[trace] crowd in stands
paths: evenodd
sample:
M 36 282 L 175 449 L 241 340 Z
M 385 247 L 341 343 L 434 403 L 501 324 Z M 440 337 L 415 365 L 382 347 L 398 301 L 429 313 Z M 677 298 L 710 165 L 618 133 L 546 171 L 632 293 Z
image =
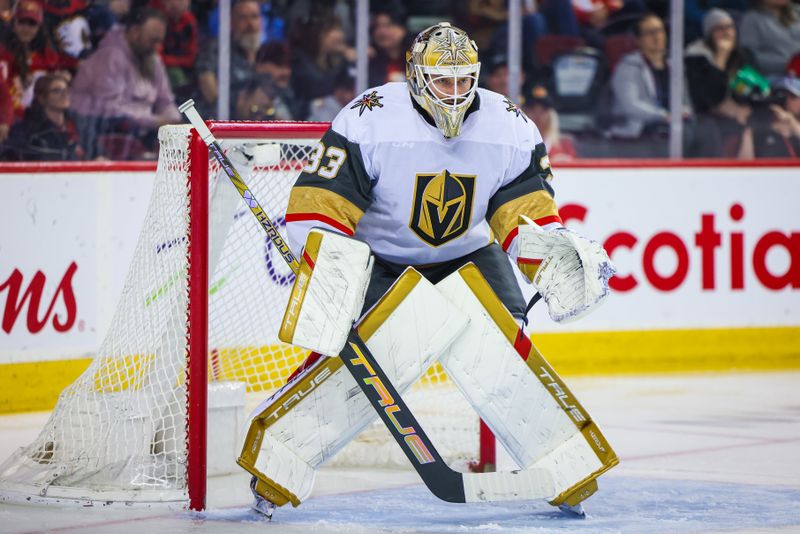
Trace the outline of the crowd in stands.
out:
M 157 130 L 161 125 L 182 122 L 176 104 L 192 97 L 205 118 L 216 118 L 220 85 L 217 76 L 219 9 L 215 0 L 0 0 L 0 160 L 41 160 L 145 159 L 157 156 Z M 554 161 L 583 157 L 666 157 L 670 124 L 670 68 L 668 38 L 669 0 L 524 0 L 522 19 L 522 72 L 519 89 L 521 109 L 539 126 Z M 681 96 L 685 156 L 722 158 L 800 157 L 800 7 L 796 0 L 685 0 L 684 92 Z M 355 97 L 354 0 L 233 0 L 231 11 L 230 119 L 242 120 L 330 120 Z M 482 86 L 506 94 L 508 85 L 508 4 L 506 0 L 375 0 L 371 1 L 368 85 L 405 80 L 405 52 L 417 31 L 440 20 L 450 20 L 474 36 L 480 51 Z

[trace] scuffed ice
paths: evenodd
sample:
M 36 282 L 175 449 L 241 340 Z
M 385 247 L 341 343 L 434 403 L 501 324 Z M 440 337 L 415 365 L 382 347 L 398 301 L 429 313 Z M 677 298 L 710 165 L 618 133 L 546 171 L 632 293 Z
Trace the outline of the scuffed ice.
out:
M 800 490 L 748 485 L 619 477 L 602 478 L 600 491 L 585 503 L 586 520 L 565 515 L 544 502 L 457 505 L 438 501 L 422 486 L 417 486 L 314 498 L 295 509 L 285 507 L 277 510 L 270 526 L 285 531 L 344 532 L 382 531 L 432 533 L 493 532 L 516 533 L 560 532 L 565 531 L 585 533 L 629 533 L 669 534 L 729 532 L 746 529 L 768 529 L 795 526 L 800 530 L 800 514 L 796 511 L 800 498 Z M 249 521 L 235 510 L 207 512 L 206 521 Z

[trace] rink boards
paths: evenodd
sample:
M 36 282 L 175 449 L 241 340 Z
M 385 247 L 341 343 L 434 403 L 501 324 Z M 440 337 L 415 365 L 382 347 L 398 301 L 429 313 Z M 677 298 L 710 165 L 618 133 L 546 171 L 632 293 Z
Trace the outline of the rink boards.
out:
M 574 324 L 556 325 L 548 320 L 540 303 L 530 317 L 533 340 L 558 371 L 568 375 L 742 369 L 800 369 L 800 221 L 795 203 L 800 194 L 800 167 L 773 163 L 745 166 L 721 164 L 603 163 L 560 166 L 553 184 L 566 225 L 605 244 L 619 269 L 610 300 L 597 312 Z M 113 314 L 148 203 L 155 164 L 105 164 L 1 166 L 0 176 L 0 412 L 50 409 L 59 392 L 84 370 L 99 345 Z M 262 241 L 250 245 L 263 249 Z

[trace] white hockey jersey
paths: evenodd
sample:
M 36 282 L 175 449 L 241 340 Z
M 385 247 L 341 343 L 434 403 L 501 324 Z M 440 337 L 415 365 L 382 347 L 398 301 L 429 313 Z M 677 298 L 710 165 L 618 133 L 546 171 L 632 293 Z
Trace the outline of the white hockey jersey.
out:
M 376 256 L 399 264 L 422 265 L 456 259 L 498 240 L 507 251 L 513 246 L 520 213 L 544 224 L 560 221 L 549 183 L 552 176 L 542 137 L 534 124 L 507 97 L 481 88 L 466 116 L 460 136 L 445 138 L 422 109 L 413 102 L 405 83 L 391 83 L 369 90 L 349 104 L 337 116 L 308 161 L 291 192 L 286 218 L 290 247 L 299 252 L 309 229 L 316 226 L 337 230 L 367 242 Z

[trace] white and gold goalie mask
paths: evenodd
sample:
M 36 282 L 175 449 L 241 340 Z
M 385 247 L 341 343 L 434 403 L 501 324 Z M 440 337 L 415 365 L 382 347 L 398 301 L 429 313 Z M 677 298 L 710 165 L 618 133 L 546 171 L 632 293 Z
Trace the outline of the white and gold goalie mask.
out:
M 459 136 L 466 112 L 475 97 L 480 67 L 476 44 L 464 31 L 445 22 L 441 22 L 420 32 L 414 40 L 406 56 L 406 74 L 411 95 L 420 106 L 431 115 L 436 125 L 446 138 Z

